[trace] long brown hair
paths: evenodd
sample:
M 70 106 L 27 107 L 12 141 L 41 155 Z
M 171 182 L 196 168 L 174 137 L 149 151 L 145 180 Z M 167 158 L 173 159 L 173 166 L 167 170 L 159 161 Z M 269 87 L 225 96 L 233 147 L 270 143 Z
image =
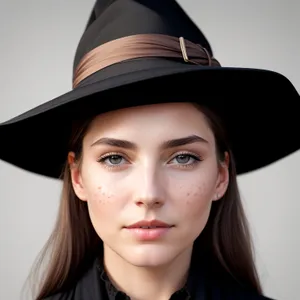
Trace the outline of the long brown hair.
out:
M 62 174 L 63 186 L 58 216 L 53 232 L 37 260 L 35 274 L 39 274 L 38 269 L 46 267 L 40 281 L 33 280 L 38 287 L 34 300 L 41 300 L 51 295 L 69 288 L 78 280 L 85 270 L 97 256 L 102 255 L 103 248 L 102 241 L 96 233 L 90 220 L 86 203 L 78 199 L 75 194 L 72 186 L 69 167 L 67 163 Z M 262 292 L 254 260 L 252 243 L 249 228 L 238 190 L 234 159 L 229 147 L 222 124 L 215 114 L 203 107 L 198 107 L 205 115 L 214 133 L 217 147 L 218 160 L 223 161 L 225 152 L 229 153 L 230 160 L 229 165 L 229 184 L 226 192 L 221 200 L 214 202 L 207 225 L 199 237 L 214 258 L 219 268 L 223 270 L 245 286 L 256 291 L 261 294 Z M 83 122 L 76 122 L 70 142 L 70 151 L 74 151 L 77 160 L 81 160 L 83 138 L 89 126 L 91 120 Z M 194 251 L 199 247 L 196 240 Z

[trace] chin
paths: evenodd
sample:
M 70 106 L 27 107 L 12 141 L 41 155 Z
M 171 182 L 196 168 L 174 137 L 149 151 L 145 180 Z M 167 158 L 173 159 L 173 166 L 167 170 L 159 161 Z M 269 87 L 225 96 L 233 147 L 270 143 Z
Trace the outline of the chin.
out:
M 129 263 L 138 267 L 157 267 L 169 264 L 178 256 L 182 253 L 183 249 L 169 249 L 172 247 L 168 247 L 161 245 L 147 245 L 143 244 L 145 245 L 140 245 L 131 247 L 122 253 L 120 253 L 123 258 Z

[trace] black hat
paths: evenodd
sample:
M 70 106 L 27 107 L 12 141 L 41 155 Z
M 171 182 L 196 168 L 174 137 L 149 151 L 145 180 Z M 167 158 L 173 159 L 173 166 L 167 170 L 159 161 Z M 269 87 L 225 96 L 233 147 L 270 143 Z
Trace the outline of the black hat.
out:
M 72 128 L 72 121 L 116 109 L 139 105 L 167 102 L 195 102 L 212 110 L 219 115 L 226 130 L 236 162 L 238 175 L 249 172 L 268 165 L 292 153 L 300 148 L 298 106 L 300 102 L 299 94 L 287 78 L 275 72 L 248 68 L 223 67 L 214 56 L 208 41 L 200 30 L 174 0 L 99 0 L 95 4 L 77 49 L 74 62 L 73 90 L 1 124 L 0 125 L 0 159 L 31 172 L 59 179 L 64 164 L 67 158 L 69 140 Z

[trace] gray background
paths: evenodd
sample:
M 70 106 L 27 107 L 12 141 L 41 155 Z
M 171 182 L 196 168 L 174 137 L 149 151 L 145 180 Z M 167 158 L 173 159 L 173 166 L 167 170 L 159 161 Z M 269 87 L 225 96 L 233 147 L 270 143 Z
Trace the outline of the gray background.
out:
M 1 0 L 0 8 L 0 123 L 20 113 L 70 90 L 73 54 L 93 4 L 93 0 L 26 0 Z M 275 1 L 267 0 L 256 0 L 248 1 L 236 0 L 218 1 L 182 0 L 179 1 L 207 36 L 214 50 L 216 58 L 224 65 L 266 68 L 284 73 L 300 92 L 300 79 L 299 75 L 300 63 L 300 2 L 296 0 Z M 300 255 L 299 213 L 300 209 L 299 182 L 300 151 L 266 168 L 239 178 L 243 198 L 252 227 L 257 251 L 257 262 L 266 294 L 279 300 L 296 300 L 300 281 Z M 51 231 L 57 211 L 60 188 L 59 182 L 31 174 L 0 161 L 0 299 L 11 300 L 20 299 L 20 292 L 33 261 Z M 271 105 L 275 105 L 275 99 L 266 99 Z M 19 145 L 21 156 L 24 145 Z

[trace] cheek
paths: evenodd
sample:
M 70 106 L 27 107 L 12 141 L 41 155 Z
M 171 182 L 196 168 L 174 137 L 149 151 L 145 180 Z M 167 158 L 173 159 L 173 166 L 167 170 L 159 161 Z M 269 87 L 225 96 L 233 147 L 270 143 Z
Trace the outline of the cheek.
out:
M 121 202 L 119 198 L 121 194 L 116 190 L 117 188 L 116 186 L 109 184 L 102 184 L 103 185 L 96 184 L 92 186 L 89 186 L 88 197 L 88 204 L 92 213 L 94 214 L 101 215 L 101 217 L 108 218 L 112 215 L 116 215 L 117 211 L 117 207 L 120 206 Z
M 83 181 L 83 185 L 87 195 L 87 200 L 90 206 L 97 208 L 96 207 L 102 210 L 107 209 L 116 202 L 116 198 L 120 195 L 120 186 L 116 183 L 119 181 L 114 180 L 114 177 L 108 175 L 104 172 L 101 172 L 99 165 L 94 163 L 86 164 L 89 167 L 84 166 L 82 174 Z
M 186 193 L 186 204 L 192 204 L 197 202 L 201 202 L 202 201 L 197 201 L 197 199 L 204 199 L 208 197 L 208 194 L 210 194 L 210 188 L 206 182 L 202 182 L 204 183 L 195 184 L 191 184 L 188 188 L 189 188 Z
M 181 195 L 181 199 L 178 198 L 178 203 L 180 203 L 180 207 L 179 207 L 181 223 L 183 230 L 185 233 L 186 238 L 190 239 L 194 241 L 201 233 L 205 227 L 207 223 L 210 213 L 212 201 L 212 195 L 213 185 L 208 182 L 204 181 L 197 184 L 191 184 L 182 188 Z
M 208 183 L 208 182 L 203 181 L 205 182 L 195 183 L 191 183 L 187 185 L 182 185 L 177 187 L 177 189 L 176 194 L 181 196 L 180 197 L 185 200 L 183 201 L 188 205 L 199 204 L 199 202 L 206 202 L 207 199 L 211 200 L 211 196 L 213 189 L 213 185 Z
M 204 180 L 198 180 L 198 182 L 190 182 L 189 184 L 179 185 L 177 187 L 175 193 L 177 201 L 180 205 L 180 209 L 185 218 L 185 219 L 189 219 L 194 221 L 201 220 L 201 216 L 206 217 L 209 213 L 213 197 L 214 191 L 214 185 L 212 181 Z
M 122 193 L 120 193 L 120 187 L 116 184 L 101 174 L 103 176 L 85 176 L 84 181 L 84 186 L 87 193 L 87 203 L 90 217 L 93 224 L 95 228 L 99 235 L 110 228 L 113 222 L 122 209 L 122 199 L 119 198 L 122 197 Z
M 92 223 L 95 230 L 101 239 L 104 241 L 110 236 L 113 236 L 117 217 L 122 210 L 122 199 L 120 199 L 120 193 L 117 193 L 114 187 L 110 185 L 95 185 L 89 189 L 88 199 L 87 203 L 90 217 Z
M 116 227 L 120 221 L 120 216 L 123 212 L 129 198 L 128 193 L 128 182 L 121 177 L 119 173 L 114 173 L 104 172 L 97 166 L 93 169 L 90 164 L 89 168 L 84 169 L 85 173 L 83 173 L 83 184 L 87 194 L 87 203 L 91 221 L 96 231 L 101 238 L 105 240 L 107 237 L 112 235 Z
M 95 202 L 97 205 L 102 206 L 103 206 L 112 202 L 115 197 L 115 191 L 112 189 L 108 187 L 102 186 L 97 186 L 96 185 L 95 190 L 92 194 L 91 199 L 91 201 Z

